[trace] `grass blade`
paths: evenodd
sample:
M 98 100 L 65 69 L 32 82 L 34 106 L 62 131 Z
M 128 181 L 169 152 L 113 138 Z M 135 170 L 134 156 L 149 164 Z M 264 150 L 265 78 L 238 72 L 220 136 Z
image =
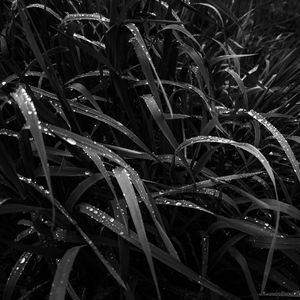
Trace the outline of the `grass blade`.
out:
M 150 112 L 158 126 L 161 130 L 166 138 L 169 142 L 171 146 L 175 149 L 177 148 L 178 144 L 164 117 L 157 103 L 154 98 L 151 94 L 147 94 L 149 95 L 145 95 L 141 96 L 142 98 L 145 102 Z
M 31 99 L 27 93 L 24 87 L 20 86 L 15 92 L 11 94 L 14 99 L 17 103 L 24 117 L 26 122 L 26 126 L 28 126 L 30 130 L 34 140 L 36 147 L 37 151 L 39 155 L 46 180 L 51 196 L 52 194 L 52 190 L 50 174 L 48 165 L 47 160 L 47 156 L 45 146 L 41 129 L 41 123 L 38 118 L 37 114 L 36 109 Z
M 199 275 L 189 268 L 174 258 L 169 254 L 160 249 L 152 244 L 150 244 L 151 251 L 154 258 L 155 258 L 172 269 L 182 274 L 191 280 L 211 290 L 227 299 L 234 300 L 238 300 L 239 298 L 227 292 L 219 287 L 208 280 Z M 88 215 L 96 221 L 100 223 L 114 232 L 137 247 L 142 249 L 140 242 L 136 234 L 130 230 L 127 235 L 125 234 L 126 230 L 125 226 L 104 212 L 88 204 L 80 204 L 79 207 L 80 212 Z
M 40 193 L 52 203 L 53 203 L 66 219 L 74 226 L 88 246 L 90 246 L 100 261 L 101 261 L 108 271 L 114 278 L 119 284 L 121 286 L 126 290 L 126 286 L 124 282 L 117 271 L 112 267 L 95 245 L 94 243 L 89 237 L 81 228 L 78 224 L 72 217 L 59 202 L 52 196 L 51 198 L 50 192 L 43 187 L 32 181 L 31 179 L 23 177 L 24 176 L 19 176 L 20 180 L 27 183 L 28 184 Z
M 77 246 L 70 249 L 68 249 L 60 261 L 59 261 L 55 275 L 52 285 L 49 297 L 49 300 L 64 300 L 68 283 L 68 279 L 75 259 L 79 251 L 82 246 Z
M 248 114 L 256 120 L 261 124 L 268 130 L 269 130 L 281 146 L 288 158 L 299 181 L 300 183 L 300 169 L 299 164 L 293 152 L 293 151 L 287 141 L 284 137 L 278 130 L 278 129 L 265 119 L 262 115 L 252 110 L 246 113 Z
M 100 180 L 103 179 L 103 175 L 99 174 L 101 173 L 97 173 L 90 176 L 81 182 L 77 186 L 71 193 L 67 199 L 65 205 L 65 206 L 68 211 L 72 211 L 72 210 L 74 206 L 78 201 L 83 194 L 92 186 Z
M 24 252 L 20 257 L 12 269 L 4 289 L 2 300 L 8 300 L 12 299 L 12 296 L 14 291 L 16 287 L 17 282 L 22 274 L 25 268 L 33 254 L 29 252 Z
M 133 24 L 127 24 L 126 27 L 130 30 L 134 37 L 131 41 L 133 45 L 140 63 L 147 80 L 152 93 L 159 107 L 162 108 L 158 90 L 156 86 L 152 72 L 153 71 L 157 81 L 158 85 L 160 88 L 167 106 L 170 113 L 172 116 L 173 111 L 164 88 L 153 63 L 150 55 L 147 49 L 144 41 L 137 27 Z M 148 67 L 151 66 L 152 70 Z
M 246 109 L 248 109 L 248 98 L 246 89 L 242 80 L 238 74 L 234 71 L 228 68 L 224 70 L 231 75 L 236 82 L 239 88 L 243 95 L 244 100 L 243 107 Z M 240 107 L 239 103 L 236 103 L 236 108 L 238 108 Z
M 130 212 L 132 217 L 133 222 L 137 231 L 137 234 L 143 250 L 146 256 L 151 272 L 155 285 L 158 298 L 161 299 L 158 283 L 154 266 L 151 252 L 144 225 L 141 212 L 139 206 L 135 192 L 130 179 L 129 173 L 125 169 L 121 168 L 117 168 L 113 170 L 114 175 L 117 180 L 120 187 L 122 191 Z
M 228 250 L 232 257 L 237 261 L 241 268 L 244 274 L 250 291 L 252 296 L 253 300 L 258 300 L 259 298 L 258 294 L 255 287 L 251 273 L 249 269 L 248 264 L 245 258 L 240 252 L 240 251 L 233 247 L 230 247 Z
M 175 153 L 179 152 L 180 151 L 184 148 L 191 145 L 198 143 L 219 143 L 231 145 L 237 148 L 240 148 L 248 152 L 254 156 L 257 157 L 267 172 L 273 184 L 273 186 L 276 192 L 276 184 L 274 174 L 272 169 L 268 161 L 265 157 L 259 150 L 259 149 L 247 143 L 242 143 L 238 142 L 228 139 L 219 137 L 211 136 L 197 136 L 199 137 L 195 137 L 188 139 L 179 145 Z

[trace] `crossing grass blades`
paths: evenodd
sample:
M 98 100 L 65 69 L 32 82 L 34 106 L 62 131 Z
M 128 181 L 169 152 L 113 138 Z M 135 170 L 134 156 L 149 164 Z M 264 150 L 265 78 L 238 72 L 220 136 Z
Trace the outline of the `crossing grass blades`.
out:
M 48 299 L 137 299 L 284 299 L 300 297 L 299 275 L 300 263 L 299 157 L 300 153 L 299 98 L 300 87 L 299 33 L 294 29 L 299 6 L 298 1 L 194 1 L 128 0 L 92 1 L 62 0 L 36 1 L 19 0 L 1 2 L 0 119 L 0 210 L 1 292 L 3 300 Z

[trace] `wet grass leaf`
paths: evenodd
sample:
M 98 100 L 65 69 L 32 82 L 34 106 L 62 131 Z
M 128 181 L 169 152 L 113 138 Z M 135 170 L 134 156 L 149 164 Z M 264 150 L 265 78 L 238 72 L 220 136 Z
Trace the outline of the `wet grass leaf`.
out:
M 205 278 L 204 278 L 174 258 L 169 254 L 157 247 L 152 244 L 150 244 L 152 254 L 154 258 L 155 258 L 174 270 L 182 274 L 191 280 L 203 286 L 228 299 L 240 299 L 225 291 Z M 88 204 L 79 204 L 79 209 L 82 213 L 86 214 L 96 221 L 100 223 L 114 232 L 134 245 L 142 250 L 142 247 L 136 233 L 129 231 L 128 234 L 125 234 L 126 230 L 125 226 L 104 212 Z
M 8 300 L 12 299 L 13 294 L 15 290 L 17 283 L 25 268 L 29 261 L 33 255 L 32 253 L 28 252 L 24 252 L 20 257 L 14 266 L 11 271 L 8 279 L 4 288 L 2 300 Z
M 60 260 L 58 264 L 54 279 L 52 283 L 51 292 L 50 290 L 49 300 L 61 300 L 65 299 L 65 296 L 70 275 L 74 261 L 79 251 L 82 246 L 77 246 L 67 250 L 63 257 Z
M 273 136 L 278 142 L 281 146 L 283 151 L 284 151 L 290 162 L 297 177 L 299 182 L 300 182 L 300 170 L 299 163 L 296 158 L 294 153 L 284 136 L 280 133 L 278 129 L 268 121 L 260 114 L 254 111 L 255 110 L 251 110 L 247 113 L 261 124 L 269 131 L 271 132 Z
M 114 175 L 117 180 L 127 204 L 134 224 L 137 232 L 137 234 L 143 250 L 146 256 L 151 272 L 155 285 L 158 298 L 161 299 L 158 282 L 153 262 L 152 257 L 151 251 L 146 233 L 142 216 L 137 199 L 134 189 L 131 182 L 129 173 L 125 169 L 117 168 L 113 170 Z
M 237 261 L 241 268 L 243 272 L 247 282 L 249 290 L 250 290 L 252 297 L 253 300 L 258 300 L 259 298 L 251 273 L 249 269 L 248 264 L 246 258 L 242 255 L 240 251 L 233 247 L 230 247 L 228 250 L 229 252 L 236 261 Z
M 132 42 L 143 71 L 145 77 L 150 88 L 154 98 L 159 108 L 162 109 L 162 107 L 160 99 L 159 92 L 154 79 L 154 76 L 163 95 L 165 101 L 169 111 L 172 116 L 173 110 L 161 81 L 161 80 L 156 71 L 156 69 L 153 63 L 144 41 L 138 29 L 135 24 L 127 24 L 126 26 L 130 31 L 133 35 L 133 39 L 131 39 L 131 43 Z
M 52 192 L 51 179 L 47 159 L 47 155 L 44 141 L 41 128 L 41 122 L 39 121 L 36 109 L 31 98 L 28 94 L 23 86 L 20 86 L 15 92 L 11 94 L 13 98 L 17 103 L 26 121 L 26 125 L 29 129 L 33 137 L 36 147 L 38 153 L 41 161 L 42 166 L 45 176 L 47 184 L 51 194 Z

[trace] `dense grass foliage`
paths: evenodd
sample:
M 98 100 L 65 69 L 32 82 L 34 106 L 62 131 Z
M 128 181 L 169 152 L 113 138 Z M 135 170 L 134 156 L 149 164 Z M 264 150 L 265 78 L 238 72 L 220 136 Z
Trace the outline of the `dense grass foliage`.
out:
M 295 26 L 299 16 L 299 1 L 275 1 L 207 0 L 202 2 L 179 0 L 65 0 L 59 1 L 18 0 L 1 2 L 0 69 L 0 213 L 1 291 L 3 300 L 18 299 L 127 299 L 283 299 L 300 297 L 300 209 L 299 204 L 300 158 L 299 94 L 300 90 L 299 27 Z

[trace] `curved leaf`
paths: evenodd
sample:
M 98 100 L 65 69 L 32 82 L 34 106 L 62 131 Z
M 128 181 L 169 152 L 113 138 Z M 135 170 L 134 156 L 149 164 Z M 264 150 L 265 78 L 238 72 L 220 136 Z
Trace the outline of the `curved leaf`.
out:
M 68 279 L 75 259 L 78 253 L 78 252 L 82 246 L 77 246 L 70 249 L 68 249 L 58 264 L 54 279 L 52 283 L 51 292 L 50 290 L 49 300 L 63 300 L 65 299 L 65 295 L 68 283 Z

